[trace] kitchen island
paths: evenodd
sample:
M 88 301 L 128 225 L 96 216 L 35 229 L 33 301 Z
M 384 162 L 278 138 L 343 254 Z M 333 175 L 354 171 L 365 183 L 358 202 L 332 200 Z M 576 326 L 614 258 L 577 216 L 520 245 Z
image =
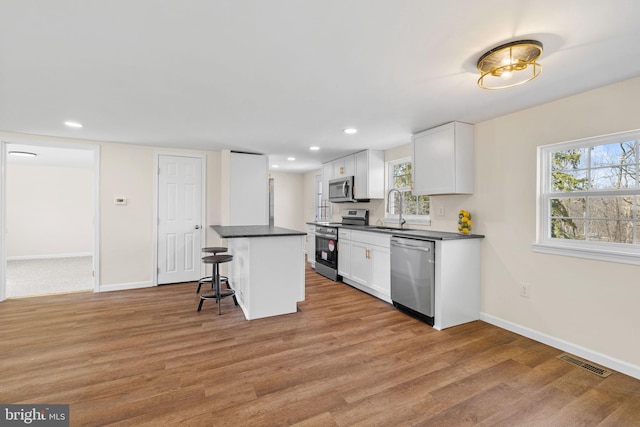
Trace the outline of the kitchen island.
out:
M 234 259 L 226 265 L 231 286 L 236 292 L 236 298 L 248 321 L 249 320 L 297 312 L 297 303 L 305 300 L 305 271 L 304 242 L 305 232 L 265 225 L 233 226 L 212 225 L 211 228 L 223 239 L 227 239 L 227 246 Z

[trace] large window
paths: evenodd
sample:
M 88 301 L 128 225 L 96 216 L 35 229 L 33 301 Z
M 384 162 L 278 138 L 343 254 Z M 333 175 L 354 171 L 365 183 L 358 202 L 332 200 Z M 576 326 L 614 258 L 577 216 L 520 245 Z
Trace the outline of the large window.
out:
M 411 168 L 412 166 L 410 159 L 401 159 L 388 163 L 388 190 L 395 188 L 400 191 L 392 192 L 388 201 L 388 212 L 385 219 L 392 221 L 399 220 L 400 206 L 402 203 L 402 210 L 403 218 L 412 223 L 429 223 L 429 196 L 417 196 L 412 194 Z
M 555 248 L 570 255 L 640 264 L 640 219 L 639 150 L 640 131 L 636 131 L 541 147 L 539 151 L 540 157 L 539 182 L 540 194 L 538 234 L 538 251 L 551 252 L 542 247 Z

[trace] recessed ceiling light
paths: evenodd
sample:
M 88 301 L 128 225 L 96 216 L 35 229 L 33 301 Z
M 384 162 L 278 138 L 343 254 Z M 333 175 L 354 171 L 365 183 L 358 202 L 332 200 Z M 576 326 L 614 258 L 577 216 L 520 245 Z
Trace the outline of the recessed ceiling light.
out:
M 357 133 L 357 129 L 353 128 L 346 128 L 348 129 L 344 129 L 344 133 L 349 134 L 353 134 Z
M 288 157 L 287 160 L 290 161 L 295 161 L 295 157 Z
M 279 168 L 279 165 L 272 165 L 272 168 Z
M 313 151 L 317 151 L 321 148 L 317 146 L 312 146 L 308 148 Z
M 37 154 L 32 152 L 16 151 L 9 151 L 8 153 L 9 155 L 25 157 L 36 157 L 37 155 Z
M 71 121 L 65 121 L 64 124 L 68 127 L 78 128 L 82 128 L 84 126 L 80 123 Z

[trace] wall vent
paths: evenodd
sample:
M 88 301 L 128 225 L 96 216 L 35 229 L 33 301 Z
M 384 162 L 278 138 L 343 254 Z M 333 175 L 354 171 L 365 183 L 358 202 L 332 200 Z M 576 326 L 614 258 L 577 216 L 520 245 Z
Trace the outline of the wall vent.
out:
M 606 377 L 610 376 L 613 372 L 609 370 L 594 365 L 587 361 L 574 356 L 567 353 L 564 353 L 556 357 L 559 359 L 584 369 L 601 377 Z

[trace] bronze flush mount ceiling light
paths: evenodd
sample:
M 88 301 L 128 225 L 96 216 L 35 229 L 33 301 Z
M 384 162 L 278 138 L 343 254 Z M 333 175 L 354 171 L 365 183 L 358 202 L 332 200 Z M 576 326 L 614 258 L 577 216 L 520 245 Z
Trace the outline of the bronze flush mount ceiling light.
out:
M 519 85 L 529 81 L 535 78 L 541 73 L 542 69 L 541 65 L 536 62 L 543 50 L 543 46 L 541 42 L 534 40 L 522 40 L 505 43 L 490 50 L 481 56 L 477 63 L 477 67 L 481 75 L 477 83 L 480 88 L 492 90 L 507 88 Z

